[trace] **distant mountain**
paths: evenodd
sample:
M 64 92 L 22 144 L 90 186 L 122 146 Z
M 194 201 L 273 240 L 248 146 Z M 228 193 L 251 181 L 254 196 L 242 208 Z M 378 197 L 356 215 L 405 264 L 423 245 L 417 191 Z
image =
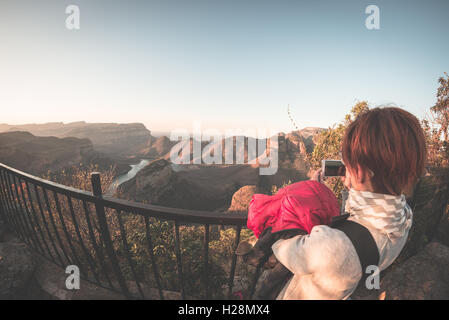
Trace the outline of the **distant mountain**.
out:
M 325 130 L 324 128 L 314 127 L 307 127 L 300 130 L 291 132 L 286 136 L 292 141 L 298 140 L 297 139 L 297 137 L 301 137 L 302 141 L 303 141 L 306 148 L 306 153 L 311 153 L 317 141 L 316 140 L 318 135 Z
M 233 137 L 224 138 L 219 141 L 201 141 L 201 155 L 196 157 L 193 153 L 193 145 L 195 140 L 190 137 L 190 162 L 194 164 L 204 163 L 204 157 L 209 155 L 213 157 L 215 151 L 220 149 L 221 144 L 221 163 L 226 163 L 226 152 L 232 150 L 232 162 L 237 165 L 237 154 L 245 164 L 252 162 L 257 158 L 262 159 L 268 144 L 265 139 L 260 140 L 252 137 L 240 136 Z M 279 148 L 279 158 L 282 165 L 288 168 L 295 168 L 302 169 L 303 166 L 298 166 L 297 161 L 300 157 L 303 161 L 306 154 L 312 152 L 315 145 L 317 136 L 326 129 L 309 127 L 298 131 L 294 131 L 287 134 L 281 132 L 278 134 Z M 170 153 L 173 147 L 179 143 L 179 141 L 171 141 L 166 135 L 153 140 L 150 146 L 141 151 L 142 157 L 170 159 Z M 255 145 L 257 149 L 257 154 L 248 154 L 248 147 L 251 145 Z M 253 167 L 259 167 L 257 160 Z
M 160 136 L 160 137 L 152 139 L 150 144 L 145 147 L 140 151 L 140 155 L 144 158 L 169 158 L 169 154 L 172 147 L 177 143 L 176 141 L 172 141 L 166 136 Z
M 85 126 L 74 128 L 64 134 L 66 137 L 71 136 L 81 138 L 89 138 L 92 142 L 96 150 L 104 153 L 125 158 L 136 157 L 140 157 L 142 150 L 150 146 L 155 139 L 155 138 L 151 136 L 151 132 L 141 123 L 117 124 L 111 123 L 109 124 L 86 124 Z
M 40 125 L 33 124 L 16 126 L 0 125 L 0 130 L 7 130 L 0 134 L 0 162 L 36 175 L 41 175 L 49 170 L 53 172 L 79 165 L 79 163 L 99 165 L 100 169 L 116 166 L 119 174 L 129 171 L 129 159 L 157 159 L 139 172 L 136 176 L 119 187 L 119 191 L 123 197 L 137 201 L 148 201 L 155 204 L 194 209 L 213 210 L 229 207 L 232 196 L 237 189 L 245 185 L 256 185 L 270 189 L 272 185 L 281 185 L 286 182 L 305 179 L 308 168 L 305 160 L 308 153 L 312 151 L 318 134 L 324 130 L 320 128 L 307 128 L 285 134 L 280 132 L 277 136 L 279 142 L 278 171 L 273 176 L 261 176 L 259 170 L 259 162 L 248 165 L 250 161 L 259 156 L 258 160 L 262 160 L 267 143 L 264 139 L 257 155 L 248 154 L 248 146 L 252 143 L 258 145 L 258 140 L 251 137 L 241 137 L 243 144 L 237 143 L 239 137 L 231 137 L 215 142 L 206 141 L 201 143 L 202 156 L 210 154 L 213 147 L 222 144 L 221 165 L 204 165 L 203 159 L 190 158 L 192 163 L 201 159 L 200 164 L 175 165 L 170 163 L 170 151 L 179 141 L 172 141 L 166 136 L 155 137 L 141 124 L 109 124 L 77 122 L 75 123 L 51 123 Z M 226 165 L 225 146 L 233 146 L 233 165 Z M 243 156 L 244 164 L 236 164 L 236 153 Z M 13 130 L 26 129 L 37 134 Z M 195 140 L 189 139 L 191 148 Z
M 27 131 L 36 136 L 53 136 L 61 138 L 72 137 L 83 139 L 87 138 L 92 142 L 95 150 L 113 157 L 122 159 L 145 158 L 155 159 L 159 158 L 170 159 L 170 151 L 179 141 L 171 141 L 165 134 L 155 138 L 143 124 L 137 123 L 120 124 L 112 123 L 88 123 L 82 122 L 65 123 L 59 122 L 40 124 L 10 125 L 0 124 L 0 131 Z M 293 131 L 287 134 L 279 133 L 279 149 L 281 165 L 290 168 L 304 169 L 297 157 L 303 158 L 306 153 L 311 153 L 315 145 L 316 136 L 325 129 L 313 127 L 308 127 L 297 131 Z M 248 145 L 252 143 L 258 144 L 258 139 L 243 136 L 244 144 L 237 144 L 237 137 L 230 137 L 217 142 L 204 141 L 201 143 L 202 155 L 210 154 L 213 147 L 222 144 L 222 162 L 225 163 L 225 146 L 232 146 L 234 163 L 236 163 L 236 154 L 242 155 L 245 163 L 254 160 L 254 156 L 248 155 Z M 264 153 L 266 147 L 263 147 L 256 157 Z M 191 161 L 197 163 L 200 159 L 195 159 L 192 154 Z M 189 139 L 192 150 L 193 139 Z
M 126 172 L 130 167 L 124 163 L 119 161 L 115 161 L 106 155 L 94 150 L 92 142 L 88 139 L 82 139 L 71 137 L 66 138 L 48 137 L 37 137 L 28 132 L 17 131 L 0 133 L 0 162 L 31 174 L 38 175 L 45 174 L 48 170 L 55 171 L 63 169 L 69 169 L 80 164 L 94 164 L 98 165 L 100 169 L 105 169 L 115 165 L 118 173 Z
M 142 150 L 149 147 L 156 138 L 152 136 L 150 131 L 142 124 L 138 123 L 121 124 L 111 123 L 97 123 L 75 122 L 65 124 L 61 122 L 53 122 L 55 123 L 15 125 L 0 124 L 0 132 L 22 131 L 26 131 L 36 136 L 52 136 L 60 138 L 75 137 L 81 139 L 89 139 L 97 151 L 110 155 L 114 157 L 129 158 L 139 156 Z
M 237 165 L 237 155 L 244 164 L 248 164 L 256 168 L 262 166 L 267 157 L 266 150 L 270 145 L 270 139 L 258 139 L 250 137 L 238 136 L 222 139 L 216 142 L 205 141 L 201 143 L 201 156 L 191 156 L 191 163 L 204 163 L 204 157 L 207 156 L 213 157 L 214 152 L 221 149 L 221 163 L 225 165 L 227 149 L 232 151 L 232 158 L 229 156 L 233 163 Z M 277 134 L 278 142 L 278 152 L 279 168 L 289 169 L 293 169 L 306 173 L 308 169 L 305 161 L 307 154 L 312 152 L 316 144 L 317 136 L 325 129 L 319 128 L 306 128 L 301 130 L 291 132 L 287 134 L 281 132 Z M 164 152 L 170 152 L 171 148 L 175 143 L 166 143 L 167 148 L 160 148 Z M 252 154 L 248 150 L 250 145 L 256 146 L 256 153 Z M 169 160 L 169 155 L 161 153 L 159 155 Z M 190 147 L 192 151 L 193 140 L 190 138 Z

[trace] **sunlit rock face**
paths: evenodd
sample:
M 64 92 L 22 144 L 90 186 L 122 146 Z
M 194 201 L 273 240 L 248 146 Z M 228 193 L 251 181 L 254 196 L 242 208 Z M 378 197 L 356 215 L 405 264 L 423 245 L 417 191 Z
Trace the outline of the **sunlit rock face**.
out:
M 249 207 L 249 204 L 254 194 L 259 192 L 257 187 L 254 185 L 246 185 L 248 186 L 244 186 L 234 193 L 232 200 L 231 205 L 228 209 L 229 212 L 247 212 Z
M 132 179 L 121 184 L 118 189 L 118 196 L 127 199 L 154 204 L 180 208 L 204 210 L 215 210 L 229 206 L 230 200 L 237 188 L 236 184 L 234 180 L 237 175 L 246 181 L 255 182 L 257 177 L 257 173 L 256 169 L 245 166 L 236 166 L 224 168 L 216 167 L 201 167 L 189 166 L 181 170 L 165 159 L 159 159 L 153 161 L 140 171 Z
M 144 158 L 154 158 L 163 157 L 167 159 L 169 159 L 170 155 L 170 152 L 171 148 L 178 142 L 172 141 L 166 136 L 162 136 L 157 138 L 151 137 L 150 142 L 146 147 L 141 150 L 141 156 Z
M 180 179 L 167 160 L 161 159 L 152 162 L 135 175 L 137 176 L 119 186 L 119 196 L 136 201 L 169 206 L 172 207 L 182 207 L 186 205 L 189 207 L 195 206 L 195 197 L 191 198 L 195 190 L 184 181 Z M 186 203 L 189 198 L 192 199 Z

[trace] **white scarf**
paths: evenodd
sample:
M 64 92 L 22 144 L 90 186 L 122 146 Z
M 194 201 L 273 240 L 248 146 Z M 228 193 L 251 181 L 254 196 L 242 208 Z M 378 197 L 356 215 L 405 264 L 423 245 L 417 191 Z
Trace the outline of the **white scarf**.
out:
M 409 229 L 412 223 L 412 211 L 406 202 L 404 195 L 397 196 L 350 189 L 348 198 L 345 207 L 345 211 L 356 221 L 367 224 L 390 237 L 402 237 Z

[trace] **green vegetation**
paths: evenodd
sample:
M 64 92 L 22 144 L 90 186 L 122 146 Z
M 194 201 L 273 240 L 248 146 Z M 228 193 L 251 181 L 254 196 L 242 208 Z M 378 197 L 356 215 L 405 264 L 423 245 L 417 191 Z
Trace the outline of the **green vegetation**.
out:
M 446 72 L 444 77 L 440 77 L 439 80 L 440 85 L 437 91 L 437 101 L 435 105 L 430 108 L 430 113 L 427 119 L 423 119 L 422 123 L 426 136 L 429 154 L 428 161 L 429 165 L 433 167 L 449 167 L 449 76 Z
M 180 290 L 178 279 L 177 262 L 175 251 L 175 245 L 174 222 L 161 220 L 153 218 L 149 218 L 149 229 L 153 247 L 148 244 L 144 217 L 135 213 L 119 212 L 110 208 L 105 208 L 106 217 L 113 245 L 125 279 L 130 282 L 134 281 L 134 272 L 140 283 L 144 283 L 150 287 L 156 288 L 157 284 L 152 271 L 151 256 L 149 250 L 151 250 L 158 267 L 163 290 L 176 291 Z M 65 248 L 70 248 L 69 241 L 74 248 L 79 261 L 75 261 L 88 269 L 84 271 L 92 280 L 96 273 L 102 282 L 106 282 L 106 278 L 100 267 L 101 263 L 97 256 L 82 203 L 72 198 L 71 203 L 75 213 L 78 228 L 89 256 L 84 253 L 81 242 L 77 234 L 70 211 L 70 205 L 64 197 L 59 197 L 59 206 L 68 233 L 66 237 L 61 221 L 57 216 L 58 209 L 54 196 L 50 192 L 48 196 L 49 210 L 44 206 L 44 218 L 48 224 L 53 215 L 55 223 L 55 229 L 50 229 L 53 239 L 57 231 Z M 230 272 L 236 231 L 234 227 L 216 226 L 210 226 L 209 258 L 208 265 L 209 275 L 208 280 L 209 298 L 226 298 L 228 280 Z M 179 225 L 183 277 L 186 294 L 193 297 L 202 297 L 204 293 L 204 234 L 205 230 L 203 225 Z M 49 172 L 44 178 L 87 191 L 91 191 L 90 178 L 90 172 L 98 171 L 98 167 L 90 166 L 86 168 L 81 165 L 69 172 L 63 171 L 56 173 Z M 95 210 L 92 205 L 88 205 L 90 223 L 96 244 L 101 251 L 106 252 Z M 114 168 L 101 172 L 103 191 L 108 189 L 114 178 Z M 237 263 L 236 276 L 249 279 L 253 270 L 245 264 Z M 32 192 L 31 197 L 37 210 L 37 198 L 44 204 L 45 200 L 42 191 L 37 193 Z M 240 239 L 245 242 L 253 235 L 252 231 L 243 228 Z M 112 269 L 108 269 L 109 277 L 114 278 Z M 89 264 L 89 260 L 94 261 L 95 269 Z M 45 240 L 50 243 L 50 239 L 47 235 Z M 39 221 L 43 226 L 44 220 Z M 112 267 L 107 263 L 106 268 Z
M 204 278 L 205 273 L 203 252 L 204 248 L 204 226 L 193 225 L 180 226 L 180 245 L 182 260 L 182 267 L 185 289 L 187 295 L 199 297 L 203 296 L 205 287 Z M 236 232 L 235 228 L 221 228 L 217 226 L 210 226 L 209 254 L 208 269 L 209 269 L 208 286 L 211 298 L 225 299 L 226 290 L 230 269 Z M 150 231 L 153 243 L 153 254 L 157 262 L 160 273 L 162 286 L 165 290 L 179 291 L 176 254 L 175 254 L 174 222 L 164 221 L 150 218 Z M 144 281 L 152 287 L 156 287 L 155 279 L 152 277 L 151 264 L 145 230 L 140 216 L 131 214 L 124 215 L 127 240 L 139 280 Z M 117 238 L 113 240 L 121 261 L 125 262 L 126 251 L 120 239 L 121 235 L 117 234 Z M 237 264 L 236 275 L 250 278 L 251 271 L 246 265 Z M 253 235 L 249 229 L 243 229 L 241 233 L 241 240 L 247 240 Z M 126 272 L 127 278 L 132 279 L 132 274 L 128 263 Z
M 342 122 L 327 129 L 320 133 L 317 139 L 317 142 L 312 153 L 308 154 L 307 163 L 312 170 L 315 170 L 321 167 L 321 161 L 324 159 L 341 159 L 341 150 L 342 140 L 346 129 L 357 117 L 359 115 L 369 110 L 368 102 L 362 101 L 355 104 L 352 108 L 350 114 L 347 114 Z M 343 189 L 343 184 L 339 178 L 327 178 L 325 183 L 336 195 L 340 199 L 341 192 Z

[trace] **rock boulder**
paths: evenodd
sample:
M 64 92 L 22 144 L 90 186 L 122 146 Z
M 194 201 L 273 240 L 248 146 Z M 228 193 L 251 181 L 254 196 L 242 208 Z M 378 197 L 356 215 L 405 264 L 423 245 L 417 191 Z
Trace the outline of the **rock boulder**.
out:
M 231 206 L 229 207 L 228 211 L 233 212 L 240 211 L 244 211 L 244 212 L 248 211 L 249 204 L 253 195 L 259 191 L 255 185 L 248 185 L 246 186 L 242 187 L 234 193 L 233 197 L 232 198 Z
M 380 295 L 390 300 L 410 300 L 449 299 L 449 247 L 436 242 L 432 242 L 425 247 L 421 252 L 409 259 L 386 274 L 381 283 L 381 291 Z

